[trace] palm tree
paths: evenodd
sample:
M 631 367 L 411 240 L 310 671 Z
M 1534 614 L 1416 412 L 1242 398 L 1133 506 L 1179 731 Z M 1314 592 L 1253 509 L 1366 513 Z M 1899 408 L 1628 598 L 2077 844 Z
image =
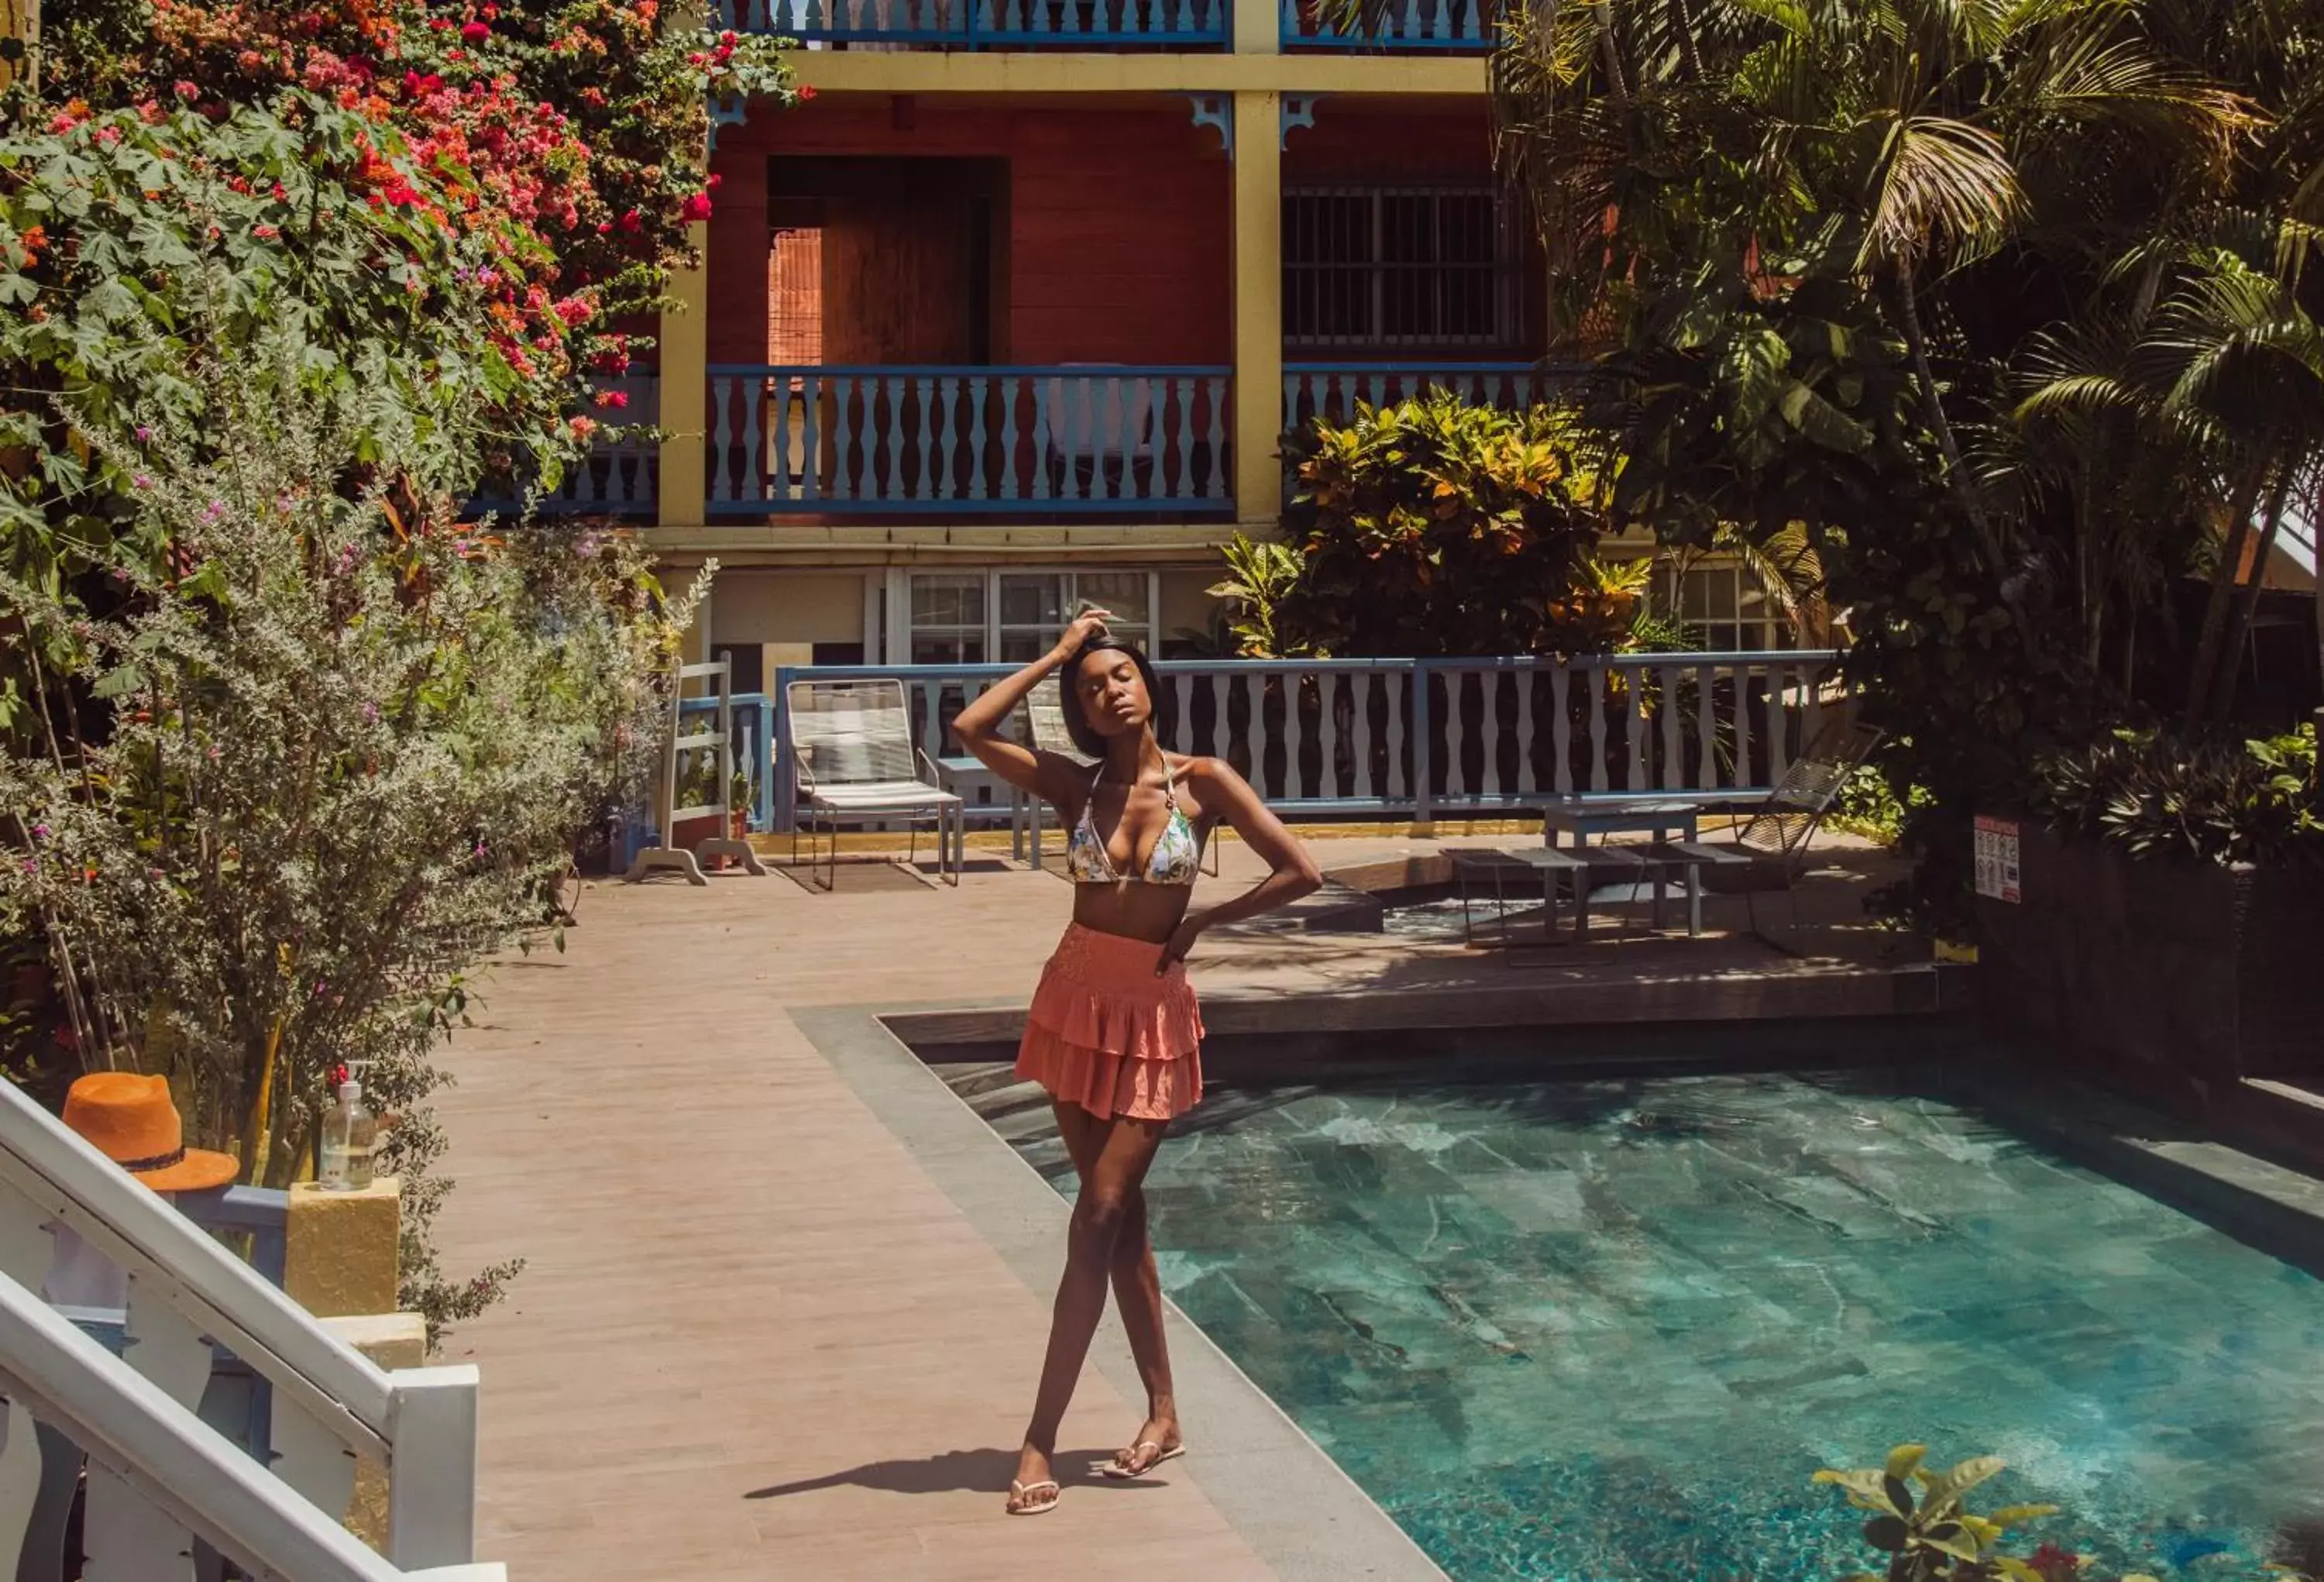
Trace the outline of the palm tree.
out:
M 1622 339 L 1646 302 L 1741 274 L 1770 291 L 1816 272 L 1848 275 L 1908 349 L 1922 421 L 1942 458 L 1944 478 L 1991 574 L 2008 565 L 2004 530 L 1967 463 L 1924 296 L 1934 282 L 1997 254 L 2031 218 L 2030 190 L 2100 180 L 2135 137 L 2157 166 L 2221 169 L 2254 119 L 2243 101 L 2188 71 L 2141 33 L 2134 8 L 2037 0 L 2003 5 L 1959 0 L 1534 0 L 1513 16 L 1494 69 L 1505 160 L 1532 194 L 1568 296 L 1566 322 L 1598 325 Z M 2061 150 L 2080 146 L 2087 166 Z

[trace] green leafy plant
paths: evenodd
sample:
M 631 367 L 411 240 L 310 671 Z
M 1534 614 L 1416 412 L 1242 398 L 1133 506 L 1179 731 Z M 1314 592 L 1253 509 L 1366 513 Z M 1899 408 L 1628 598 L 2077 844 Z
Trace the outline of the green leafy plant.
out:
M 2006 1463 L 1993 1456 L 1970 1457 L 1942 1472 L 1931 1472 L 1924 1465 L 1926 1447 L 1908 1443 L 1892 1449 L 1882 1467 L 1856 1470 L 1821 1469 L 1812 1481 L 1840 1487 L 1853 1507 L 1870 1513 L 1862 1529 L 1867 1544 L 1889 1557 L 1884 1571 L 1855 1573 L 1845 1582 L 1961 1582 L 1999 1577 L 2013 1582 L 2046 1582 L 2041 1574 L 2023 1560 L 1998 1553 L 1996 1547 L 2008 1529 L 2056 1513 L 2057 1507 L 2044 1504 L 2013 1504 L 1981 1515 L 1965 1508 L 1967 1494 L 2001 1471 Z M 2122 1582 L 2152 1582 L 2151 1578 L 2125 1577 Z
M 247 1182 L 281 1187 L 301 1175 L 335 1063 L 362 1064 L 380 1102 L 403 1117 L 385 1136 L 383 1168 L 404 1180 L 404 1302 L 439 1326 L 479 1311 L 513 1265 L 454 1282 L 438 1272 L 427 1229 L 448 1184 L 430 1168 L 446 1145 L 425 1101 L 442 1080 L 430 1057 L 466 1023 L 479 967 L 497 951 L 540 939 L 577 830 L 608 800 L 625 800 L 643 780 L 667 708 L 666 666 L 692 605 L 663 602 L 633 541 L 515 523 L 490 533 L 395 511 L 387 484 L 414 460 L 391 432 L 383 467 L 350 465 L 369 418 L 352 395 L 281 399 L 299 383 L 278 366 L 249 381 L 216 377 L 205 449 L 99 430 L 91 442 L 131 476 L 137 520 L 103 564 L 114 606 L 93 615 L 42 584 L 0 570 L 0 662 L 34 679 L 25 722 L 0 748 L 0 937 L 45 942 L 79 1063 L 168 1074 L 195 1143 L 235 1153 Z M 298 342 L 281 336 L 267 350 L 295 358 Z M 137 546 L 170 546 L 159 570 Z
M 2121 845 L 2135 856 L 2156 860 L 2324 865 L 2324 824 L 2316 812 L 2317 738 L 2312 724 L 2291 735 L 2230 745 L 2185 741 L 2156 728 L 2118 730 L 2094 746 L 2050 755 L 2040 767 L 2044 809 L 2061 826 Z
M 1318 421 L 1286 439 L 1301 491 L 1286 520 L 1304 560 L 1296 596 L 1286 601 L 1285 614 L 1337 654 L 1422 656 L 1543 652 L 1554 634 L 1548 606 L 1567 593 L 1588 554 L 1611 525 L 1598 467 L 1570 411 L 1543 404 L 1517 412 L 1469 405 L 1444 392 L 1378 409 L 1361 405 L 1346 424 Z
M 1300 552 L 1290 545 L 1275 540 L 1254 540 L 1239 531 L 1221 550 L 1226 575 L 1206 590 L 1209 597 L 1224 602 L 1221 616 L 1234 644 L 1231 657 L 1256 658 L 1305 657 L 1320 652 L 1298 631 L 1288 612 L 1297 595 L 1305 568 Z

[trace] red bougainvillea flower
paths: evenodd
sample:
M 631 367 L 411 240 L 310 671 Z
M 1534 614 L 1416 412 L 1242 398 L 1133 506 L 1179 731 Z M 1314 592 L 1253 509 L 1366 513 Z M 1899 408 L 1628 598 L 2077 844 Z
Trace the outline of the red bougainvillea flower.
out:
M 471 21 L 461 27 L 460 33 L 464 42 L 470 43 L 479 43 L 488 39 L 492 33 L 489 24 L 481 21 Z
M 811 100 L 816 97 L 816 90 L 812 85 L 802 84 L 796 90 L 796 97 L 802 102 Z
M 606 390 L 599 393 L 595 398 L 596 404 L 601 408 L 617 410 L 626 408 L 629 404 L 629 397 L 626 393 L 617 390 Z
M 693 194 L 686 199 L 682 210 L 683 217 L 689 221 L 705 221 L 711 217 L 713 211 L 713 203 L 707 192 Z

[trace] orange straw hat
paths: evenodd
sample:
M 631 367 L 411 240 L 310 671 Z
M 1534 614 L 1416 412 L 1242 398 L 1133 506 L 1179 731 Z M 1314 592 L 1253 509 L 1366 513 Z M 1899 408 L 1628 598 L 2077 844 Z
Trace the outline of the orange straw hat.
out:
M 137 1179 L 157 1192 L 188 1192 L 214 1189 L 234 1182 L 239 1172 L 238 1163 L 228 1154 L 184 1147 L 181 1118 L 173 1104 L 165 1078 L 122 1072 L 101 1072 L 81 1077 L 69 1088 L 63 1111 L 64 1124 Z

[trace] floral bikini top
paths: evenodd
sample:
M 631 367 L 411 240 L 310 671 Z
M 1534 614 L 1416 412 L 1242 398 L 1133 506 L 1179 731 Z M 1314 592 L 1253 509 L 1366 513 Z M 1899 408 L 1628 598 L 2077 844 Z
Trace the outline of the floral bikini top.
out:
M 1116 873 L 1104 842 L 1094 828 L 1092 813 L 1096 786 L 1104 771 L 1101 763 L 1066 848 L 1066 868 L 1075 884 L 1108 884 L 1124 882 L 1193 886 L 1200 865 L 1201 840 L 1193 822 L 1185 816 L 1175 797 L 1175 782 L 1165 758 L 1165 793 L 1168 819 L 1154 845 L 1142 874 L 1126 874 Z

